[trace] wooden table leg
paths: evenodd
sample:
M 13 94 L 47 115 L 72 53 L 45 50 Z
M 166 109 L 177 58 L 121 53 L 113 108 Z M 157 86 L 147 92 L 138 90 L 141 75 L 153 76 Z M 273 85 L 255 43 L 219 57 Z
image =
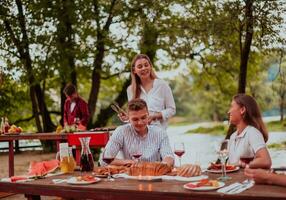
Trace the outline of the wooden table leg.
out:
M 25 196 L 27 199 L 28 200 L 41 200 L 41 197 L 39 195 L 35 195 L 25 194 Z
M 13 140 L 11 141 L 9 141 L 9 177 L 14 176 L 14 144 L 13 146 L 14 142 Z
M 61 141 L 57 140 L 56 139 L 56 144 L 57 152 L 59 152 L 59 145 Z

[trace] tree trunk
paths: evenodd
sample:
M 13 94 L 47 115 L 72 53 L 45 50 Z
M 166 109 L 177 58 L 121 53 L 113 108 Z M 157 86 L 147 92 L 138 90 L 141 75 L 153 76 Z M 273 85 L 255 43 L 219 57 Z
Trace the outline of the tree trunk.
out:
M 101 79 L 101 70 L 103 61 L 104 53 L 104 45 L 103 38 L 102 36 L 98 36 L 98 39 L 102 41 L 100 42 L 98 42 L 97 49 L 98 52 L 97 53 L 93 64 L 92 79 L 91 89 L 89 95 L 88 102 L 88 106 L 90 114 L 90 118 L 88 124 L 88 128 L 90 128 L 92 124 L 93 118 L 95 111 L 96 104 L 98 99 L 98 95 L 100 87 Z
M 252 41 L 253 35 L 253 25 L 254 21 L 253 14 L 253 0 L 246 0 L 245 14 L 246 32 L 245 36 L 244 45 L 242 48 L 242 50 L 240 60 L 240 70 L 238 88 L 238 93 L 245 93 L 246 88 L 247 68 L 248 61 L 251 48 Z
M 47 108 L 45 101 L 44 93 L 39 84 L 36 84 L 35 86 L 35 90 L 38 102 L 38 105 L 40 109 L 41 117 L 42 115 L 43 131 L 46 132 L 50 132 L 54 131 L 55 127 L 55 126 L 52 121 L 50 117 L 50 115 Z
M 280 121 L 283 122 L 284 118 L 284 109 L 285 95 L 282 95 L 280 99 Z
M 64 105 L 66 98 L 63 91 L 68 81 L 77 86 L 77 76 L 75 68 L 74 36 L 74 32 L 72 28 L 74 12 L 74 0 L 62 0 L 58 2 L 57 9 L 57 17 L 59 21 L 57 28 L 57 48 L 59 53 L 58 58 L 58 62 L 61 66 L 60 76 L 61 78 L 61 86 L 60 90 L 61 100 L 61 116 L 60 124 L 64 126 L 64 119 L 63 121 L 64 113 Z
M 61 82 L 60 94 L 61 96 L 61 118 L 59 123 L 63 126 L 64 126 L 64 105 L 66 98 L 66 97 L 63 91 L 67 83 L 63 80 Z
M 94 124 L 94 127 L 99 127 L 106 126 L 108 119 L 114 115 L 114 111 L 111 108 L 111 106 L 108 106 L 108 107 L 101 109 L 99 114 L 97 118 L 97 120 Z M 125 103 L 126 103 L 127 99 L 126 91 L 128 86 L 130 85 L 131 79 L 129 78 L 130 79 L 126 80 L 119 94 L 114 101 L 118 103 L 121 108 Z
M 140 47 L 141 53 L 148 55 L 148 56 L 153 63 L 153 61 L 155 57 L 158 46 L 157 48 L 157 39 L 159 35 L 159 34 L 155 26 L 154 25 L 147 22 L 144 25 L 144 27 L 142 39 Z
M 243 44 L 242 47 L 240 57 L 240 69 L 238 87 L 238 93 L 245 93 L 246 89 L 246 88 L 247 68 L 252 41 L 253 35 L 253 25 L 254 21 L 253 14 L 253 0 L 246 0 L 245 14 L 246 34 L 245 32 L 244 45 Z M 230 125 L 226 136 L 227 140 L 230 137 L 235 130 L 235 126 L 234 125 Z M 240 41 L 242 39 L 241 35 L 243 35 L 244 34 L 240 33 L 240 39 L 239 37 Z M 242 41 L 239 42 L 242 43 Z

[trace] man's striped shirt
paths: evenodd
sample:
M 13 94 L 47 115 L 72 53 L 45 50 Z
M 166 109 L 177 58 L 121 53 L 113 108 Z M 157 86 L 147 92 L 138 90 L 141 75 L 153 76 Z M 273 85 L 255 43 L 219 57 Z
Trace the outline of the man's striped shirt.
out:
M 135 130 L 131 124 L 124 124 L 126 125 L 119 126 L 114 132 L 112 136 L 106 146 L 104 153 L 105 157 L 115 157 L 121 150 L 123 154 L 123 159 L 132 159 L 132 156 L 139 149 L 142 154 L 139 160 L 144 161 L 151 162 L 160 161 L 166 157 L 172 157 L 174 160 L 174 155 L 170 146 L 169 139 L 167 135 L 166 131 L 157 126 L 151 126 L 153 125 L 148 126 L 148 133 L 143 137 L 139 135 Z M 100 163 L 105 164 L 104 161 Z

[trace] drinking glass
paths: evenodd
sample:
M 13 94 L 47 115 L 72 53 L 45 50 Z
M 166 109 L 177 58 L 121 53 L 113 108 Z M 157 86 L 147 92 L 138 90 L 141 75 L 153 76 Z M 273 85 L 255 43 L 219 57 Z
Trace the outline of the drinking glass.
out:
M 181 158 L 185 152 L 185 150 L 184 143 L 180 142 L 179 143 L 175 143 L 174 146 L 174 152 L 179 158 L 179 164 L 180 162 L 179 167 L 181 167 Z
M 104 162 L 108 164 L 108 165 L 116 158 L 105 150 L 104 150 L 103 154 L 103 158 L 102 158 Z M 114 179 L 112 178 L 109 166 L 107 166 L 108 170 L 108 178 L 107 176 L 108 181 L 114 181 Z
M 240 156 L 240 161 L 246 164 L 247 166 L 252 160 L 253 162 L 254 156 Z
M 222 170 L 222 176 L 217 179 L 223 181 L 229 180 L 232 178 L 226 175 L 226 161 L 228 158 L 229 153 L 228 148 L 229 144 L 229 140 L 224 140 L 221 144 L 219 148 L 218 155 L 221 162 Z
M 140 146 L 140 145 L 136 146 L 133 146 L 132 153 L 132 158 L 137 162 L 139 162 L 139 158 L 142 156 L 142 152 Z

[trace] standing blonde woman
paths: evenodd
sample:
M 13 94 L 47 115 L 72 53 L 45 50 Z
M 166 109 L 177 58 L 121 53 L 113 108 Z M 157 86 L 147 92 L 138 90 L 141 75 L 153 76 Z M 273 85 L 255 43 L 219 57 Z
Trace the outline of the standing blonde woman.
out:
M 167 120 L 171 117 L 176 113 L 176 108 L 172 92 L 168 84 L 164 80 L 158 79 L 153 69 L 152 63 L 147 55 L 141 54 L 137 54 L 134 58 L 131 64 L 131 84 L 127 90 L 128 101 L 133 99 L 140 98 L 146 101 L 150 115 L 149 118 L 149 123 L 154 125 L 158 125 L 165 129 L 167 128 Z M 124 117 L 121 115 L 120 117 L 122 121 Z
M 266 168 L 266 169 L 271 167 L 271 159 L 268 151 L 266 145 L 268 138 L 268 133 L 262 119 L 261 113 L 259 108 L 254 98 L 248 95 L 244 94 L 239 94 L 234 96 L 228 113 L 229 117 L 230 123 L 236 126 L 236 132 L 234 132 L 230 138 L 229 145 L 229 163 L 238 164 L 242 167 L 245 167 L 247 163 L 250 168 Z

